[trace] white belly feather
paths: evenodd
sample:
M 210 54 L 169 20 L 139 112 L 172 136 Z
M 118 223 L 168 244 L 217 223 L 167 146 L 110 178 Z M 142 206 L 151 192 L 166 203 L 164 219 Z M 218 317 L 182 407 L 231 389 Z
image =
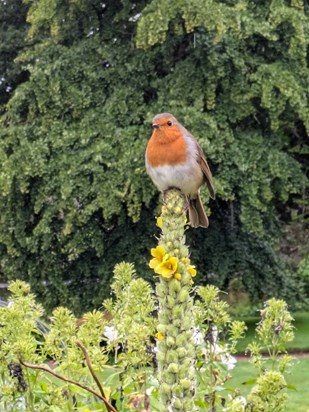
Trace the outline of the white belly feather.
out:
M 163 165 L 155 167 L 150 166 L 147 161 L 147 156 L 146 159 L 146 166 L 147 172 L 159 190 L 164 191 L 170 188 L 178 188 L 186 195 L 195 197 L 198 192 L 200 187 L 203 183 L 204 177 L 202 170 L 196 159 L 198 155 L 196 141 L 186 134 L 186 129 L 183 129 L 185 139 L 188 146 L 187 157 L 187 161 L 184 163 L 172 166 L 168 165 Z
M 180 189 L 184 194 L 189 195 L 196 195 L 203 181 L 203 174 L 200 168 L 195 159 L 191 159 L 191 162 L 185 164 L 181 164 L 174 166 L 164 165 L 156 167 L 151 167 L 146 163 L 147 171 L 154 183 L 158 188 L 159 190 L 164 191 L 172 187 Z

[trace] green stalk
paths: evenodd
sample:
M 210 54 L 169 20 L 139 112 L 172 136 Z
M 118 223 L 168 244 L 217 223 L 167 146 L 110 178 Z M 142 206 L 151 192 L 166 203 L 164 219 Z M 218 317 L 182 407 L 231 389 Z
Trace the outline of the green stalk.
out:
M 193 300 L 190 294 L 193 282 L 191 277 L 196 275 L 195 269 L 189 262 L 189 251 L 185 243 L 185 236 L 186 216 L 185 212 L 186 200 L 178 190 L 171 190 L 165 193 L 165 204 L 162 208 L 162 213 L 157 222 L 162 231 L 157 249 L 152 249 L 153 258 L 150 265 L 159 276 L 159 281 L 156 288 L 159 304 L 157 335 L 157 356 L 160 388 L 159 392 L 161 411 L 175 411 L 191 412 L 195 411 L 194 400 L 196 381 L 195 352 L 193 337 Z

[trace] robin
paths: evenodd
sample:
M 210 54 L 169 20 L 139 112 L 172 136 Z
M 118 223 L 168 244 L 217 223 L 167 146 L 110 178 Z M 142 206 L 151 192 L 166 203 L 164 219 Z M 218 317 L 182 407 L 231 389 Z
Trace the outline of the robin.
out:
M 167 189 L 176 188 L 182 191 L 188 199 L 189 219 L 192 227 L 208 227 L 209 222 L 201 201 L 199 194 L 199 189 L 206 182 L 211 198 L 215 197 L 211 172 L 206 160 L 202 149 L 195 139 L 186 128 L 181 125 L 174 116 L 168 113 L 162 113 L 155 116 L 152 123 L 153 132 L 146 149 L 145 161 L 147 172 L 155 185 L 164 193 Z

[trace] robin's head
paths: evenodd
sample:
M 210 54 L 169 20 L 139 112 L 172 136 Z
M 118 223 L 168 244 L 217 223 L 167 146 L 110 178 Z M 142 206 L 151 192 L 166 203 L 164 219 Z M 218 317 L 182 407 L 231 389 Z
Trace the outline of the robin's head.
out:
M 163 144 L 166 140 L 166 144 L 167 143 L 176 139 L 181 136 L 181 132 L 178 121 L 176 119 L 172 114 L 168 113 L 163 113 L 156 115 L 153 119 L 152 124 L 153 132 L 153 136 L 159 139 Z

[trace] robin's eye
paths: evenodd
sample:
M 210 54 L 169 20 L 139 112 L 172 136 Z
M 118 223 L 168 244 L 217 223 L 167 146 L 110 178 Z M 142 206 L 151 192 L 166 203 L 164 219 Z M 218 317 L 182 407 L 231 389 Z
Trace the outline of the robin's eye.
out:
M 172 126 L 173 125 L 172 121 L 168 121 L 167 124 L 168 126 Z

